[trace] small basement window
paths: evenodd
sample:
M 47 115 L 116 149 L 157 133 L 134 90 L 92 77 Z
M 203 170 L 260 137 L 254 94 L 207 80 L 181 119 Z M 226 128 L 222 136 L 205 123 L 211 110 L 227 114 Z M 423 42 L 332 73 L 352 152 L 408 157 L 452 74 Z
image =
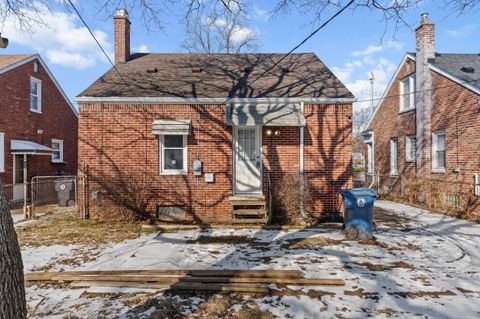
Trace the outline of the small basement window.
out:
M 160 135 L 159 139 L 160 145 L 159 147 L 160 151 L 160 174 L 170 175 L 183 174 L 187 172 L 187 135 Z
M 184 208 L 180 206 L 157 205 L 156 216 L 156 218 L 159 219 L 165 218 L 169 218 L 177 220 L 184 220 L 185 218 L 186 212 Z

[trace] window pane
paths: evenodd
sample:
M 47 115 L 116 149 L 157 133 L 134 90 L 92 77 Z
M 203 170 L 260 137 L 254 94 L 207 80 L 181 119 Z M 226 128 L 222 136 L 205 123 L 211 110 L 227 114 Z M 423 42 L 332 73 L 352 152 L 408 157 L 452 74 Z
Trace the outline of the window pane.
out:
M 410 90 L 410 83 L 409 78 L 402 80 L 403 86 L 403 103 L 404 109 L 408 109 L 410 106 L 410 94 L 409 96 Z
M 165 161 L 164 165 L 164 169 L 176 169 L 180 170 L 183 169 L 183 150 L 173 149 L 167 149 L 165 150 L 164 151 L 164 161 Z
M 164 147 L 183 147 L 183 136 L 181 135 L 165 135 L 164 138 Z
M 437 151 L 437 168 L 445 168 L 445 151 Z
M 438 135 L 437 136 L 437 150 L 440 151 L 444 151 L 445 149 L 445 134 L 440 134 Z
M 30 104 L 30 108 L 33 110 L 38 110 L 38 97 L 36 96 L 31 96 Z
M 53 159 L 56 160 L 60 160 L 60 151 L 55 151 L 52 156 Z
M 37 95 L 38 89 L 38 83 L 34 81 L 30 81 L 30 93 L 34 95 Z

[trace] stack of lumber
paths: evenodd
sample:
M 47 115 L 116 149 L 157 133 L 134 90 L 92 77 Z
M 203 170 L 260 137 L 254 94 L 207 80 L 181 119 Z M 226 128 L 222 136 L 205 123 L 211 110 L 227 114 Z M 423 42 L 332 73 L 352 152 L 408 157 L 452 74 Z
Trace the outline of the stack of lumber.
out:
M 25 274 L 25 281 L 29 282 L 48 281 L 53 282 L 70 283 L 70 287 L 108 287 L 131 288 L 207 291 L 229 293 L 274 294 L 281 294 L 282 290 L 277 289 L 286 285 L 301 286 L 344 286 L 344 281 L 340 279 L 305 278 L 302 272 L 297 270 L 213 270 L 127 270 L 95 271 L 49 272 L 37 272 Z

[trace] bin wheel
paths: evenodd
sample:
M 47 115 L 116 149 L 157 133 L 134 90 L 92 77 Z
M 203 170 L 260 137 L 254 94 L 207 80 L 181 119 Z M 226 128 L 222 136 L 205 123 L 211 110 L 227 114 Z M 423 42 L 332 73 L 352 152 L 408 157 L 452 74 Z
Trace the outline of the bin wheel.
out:
M 346 229 L 345 234 L 348 240 L 354 240 L 358 238 L 359 234 L 359 232 L 357 228 L 355 227 L 350 227 Z

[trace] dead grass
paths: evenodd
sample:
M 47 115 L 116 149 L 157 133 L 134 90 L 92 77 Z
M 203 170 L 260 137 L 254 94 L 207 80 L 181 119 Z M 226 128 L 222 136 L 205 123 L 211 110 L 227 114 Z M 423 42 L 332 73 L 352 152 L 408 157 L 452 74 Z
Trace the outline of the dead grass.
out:
M 398 261 L 390 264 L 374 264 L 369 262 L 358 264 L 365 267 L 371 271 L 383 271 L 392 269 L 396 268 L 411 269 L 415 269 L 413 266 L 407 263 L 402 261 Z
M 31 246 L 35 247 L 42 246 L 48 246 L 56 244 L 63 245 L 77 244 L 84 245 L 95 245 L 111 243 L 118 243 L 130 239 L 134 239 L 138 237 L 143 233 L 153 232 L 149 230 L 142 229 L 142 222 L 111 222 L 92 220 L 82 220 L 74 213 L 57 213 L 49 216 L 34 223 L 23 226 L 17 228 L 17 234 L 21 246 Z
M 303 238 L 288 240 L 288 243 L 283 245 L 285 249 L 309 249 L 328 246 L 344 244 L 344 240 L 336 240 L 328 238 L 324 236 L 317 236 L 313 237 L 304 239 Z
M 395 292 L 390 292 L 387 294 L 393 295 L 400 296 L 404 298 L 410 298 L 412 299 L 424 297 L 438 298 L 441 296 L 453 296 L 457 295 L 453 292 L 449 290 L 444 290 L 446 291 L 415 291 Z
M 249 244 L 251 243 L 255 240 L 246 236 L 199 236 L 198 238 L 190 240 L 186 240 L 188 244 L 243 244 L 247 243 Z

